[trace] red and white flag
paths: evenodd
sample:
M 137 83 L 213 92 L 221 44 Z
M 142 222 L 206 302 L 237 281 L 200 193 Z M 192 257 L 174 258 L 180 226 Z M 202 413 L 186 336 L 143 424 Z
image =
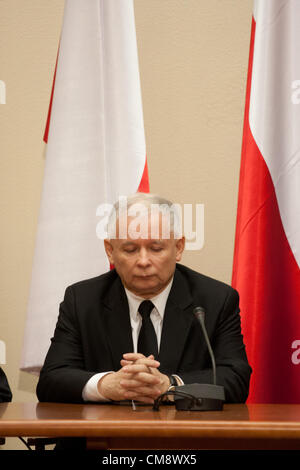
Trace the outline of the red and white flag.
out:
M 101 274 L 110 268 L 101 241 L 97 235 L 98 214 L 97 209 L 101 204 L 115 202 L 120 195 L 125 196 L 140 190 L 149 192 L 143 119 L 133 4 L 132 0 L 66 0 L 53 95 L 43 187 L 37 233 L 21 369 L 37 373 L 43 363 L 58 316 L 58 307 L 63 298 L 65 288 L 71 283 Z
M 235 246 L 232 284 L 239 291 L 243 330 L 249 361 L 253 371 L 248 401 L 253 403 L 300 403 L 300 185 L 300 2 L 296 0 L 258 0 L 254 4 L 245 112 Z

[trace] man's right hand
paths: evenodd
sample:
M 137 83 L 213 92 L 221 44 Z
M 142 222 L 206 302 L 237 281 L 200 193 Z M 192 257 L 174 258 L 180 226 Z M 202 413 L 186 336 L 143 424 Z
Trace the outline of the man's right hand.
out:
M 104 398 L 116 401 L 129 400 L 133 399 L 144 403 L 153 404 L 154 400 L 161 394 L 161 379 L 152 373 L 149 368 L 157 369 L 161 363 L 151 358 L 142 357 L 138 359 L 139 369 L 139 373 L 129 374 L 123 367 L 118 371 L 107 374 L 98 381 L 98 391 Z

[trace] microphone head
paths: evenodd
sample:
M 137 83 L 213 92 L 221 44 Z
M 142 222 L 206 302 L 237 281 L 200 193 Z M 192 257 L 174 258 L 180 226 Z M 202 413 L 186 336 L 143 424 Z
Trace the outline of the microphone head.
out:
M 193 313 L 196 317 L 199 320 L 203 320 L 204 322 L 205 312 L 205 311 L 203 307 L 199 306 L 198 306 L 193 309 Z

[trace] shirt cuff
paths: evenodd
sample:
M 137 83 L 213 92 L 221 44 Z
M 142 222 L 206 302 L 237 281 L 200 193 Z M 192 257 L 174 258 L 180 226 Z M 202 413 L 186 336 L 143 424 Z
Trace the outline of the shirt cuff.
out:
M 92 376 L 88 381 L 84 387 L 82 393 L 82 397 L 85 402 L 91 401 L 94 402 L 107 402 L 112 401 L 104 397 L 99 393 L 98 388 L 98 384 L 99 380 L 109 373 L 113 373 L 113 371 L 108 371 L 110 372 L 106 372 L 98 373 Z

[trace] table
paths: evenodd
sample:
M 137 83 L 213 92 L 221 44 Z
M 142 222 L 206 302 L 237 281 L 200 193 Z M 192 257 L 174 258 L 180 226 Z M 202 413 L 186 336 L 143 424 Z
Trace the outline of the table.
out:
M 177 411 L 174 406 L 162 406 L 158 412 L 153 411 L 151 406 L 137 406 L 135 411 L 128 405 L 42 403 L 2 403 L 0 407 L 0 436 L 7 437 L 16 436 L 55 437 L 70 436 L 87 438 L 88 449 L 267 449 L 300 449 L 300 405 L 242 404 L 225 404 L 223 411 L 203 412 Z

